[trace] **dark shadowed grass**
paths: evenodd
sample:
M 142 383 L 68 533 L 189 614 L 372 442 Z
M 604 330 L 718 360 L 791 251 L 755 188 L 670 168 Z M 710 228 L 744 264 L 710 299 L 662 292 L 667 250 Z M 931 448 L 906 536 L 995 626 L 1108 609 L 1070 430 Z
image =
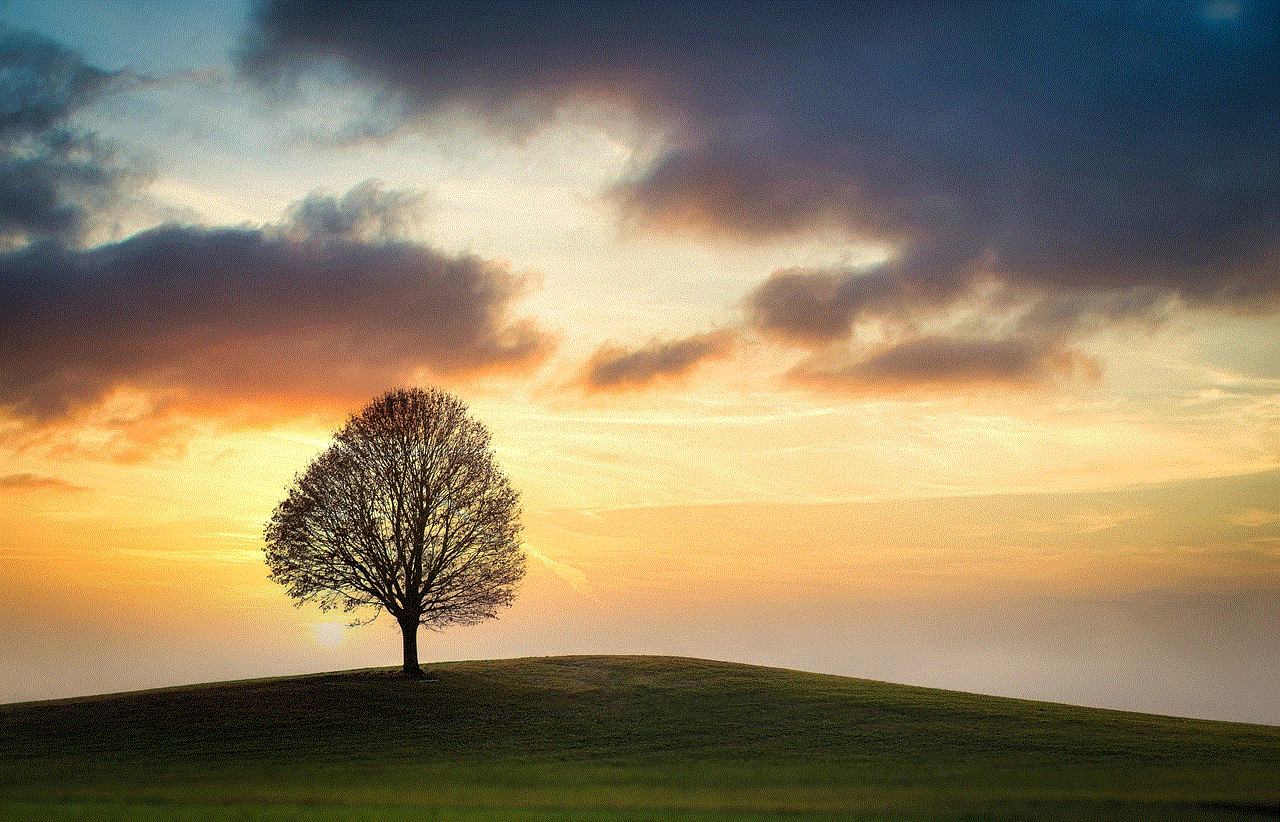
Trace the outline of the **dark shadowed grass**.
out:
M 440 664 L 434 681 L 409 681 L 386 669 L 200 686 L 0 707 L 0 819 L 172 819 L 705 820 L 937 818 L 952 819 L 1280 819 L 1280 728 L 1172 718 L 997 698 L 735 664 L 658 657 L 563 657 Z

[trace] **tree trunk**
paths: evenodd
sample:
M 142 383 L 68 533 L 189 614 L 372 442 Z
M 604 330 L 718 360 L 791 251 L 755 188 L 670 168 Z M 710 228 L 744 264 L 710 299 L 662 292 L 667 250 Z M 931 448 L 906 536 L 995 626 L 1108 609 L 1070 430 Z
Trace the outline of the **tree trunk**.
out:
M 424 674 L 419 666 L 417 650 L 418 621 L 415 619 L 399 621 L 403 637 L 403 672 L 405 676 L 416 678 L 423 678 Z

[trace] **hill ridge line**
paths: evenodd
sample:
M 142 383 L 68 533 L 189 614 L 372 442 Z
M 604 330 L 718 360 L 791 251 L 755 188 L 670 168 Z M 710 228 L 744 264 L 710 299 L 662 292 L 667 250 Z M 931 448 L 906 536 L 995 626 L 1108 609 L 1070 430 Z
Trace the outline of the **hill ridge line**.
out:
M 1132 718 L 1146 718 L 1247 728 L 1280 729 L 1280 725 L 1169 715 L 949 689 L 752 663 L 676 655 L 652 654 L 567 654 L 481 659 L 445 660 L 423 664 L 428 670 L 436 668 L 453 669 L 466 666 L 509 667 L 524 663 L 608 661 L 679 663 L 830 679 L 836 681 L 911 692 L 1025 706 L 1086 711 Z M 399 666 L 370 667 L 167 685 L 152 688 L 6 703 L 0 703 L 0 712 L 28 708 L 51 707 L 140 697 L 294 681 L 301 682 L 331 678 L 348 678 L 363 674 L 383 675 L 390 679 L 398 679 Z

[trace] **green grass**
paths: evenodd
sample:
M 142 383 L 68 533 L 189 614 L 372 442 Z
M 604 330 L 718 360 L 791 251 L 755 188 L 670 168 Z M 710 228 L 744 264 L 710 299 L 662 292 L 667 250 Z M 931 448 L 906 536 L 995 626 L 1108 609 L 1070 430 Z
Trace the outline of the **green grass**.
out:
M 1138 819 L 1239 820 L 1280 818 L 1280 728 L 1163 717 L 998 698 L 744 665 L 662 657 L 563 657 L 439 664 L 432 668 L 439 679 L 413 682 L 383 669 L 208 685 L 0 707 L 0 820 L 549 820 Z

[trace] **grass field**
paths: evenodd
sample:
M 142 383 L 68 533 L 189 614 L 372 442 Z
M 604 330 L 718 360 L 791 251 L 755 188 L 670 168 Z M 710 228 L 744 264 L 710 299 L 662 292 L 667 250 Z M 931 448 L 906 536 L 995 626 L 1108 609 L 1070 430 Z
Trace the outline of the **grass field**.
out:
M 727 663 L 660 657 L 560 657 L 449 663 L 432 666 L 436 680 L 410 681 L 384 669 L 208 685 L 0 707 L 0 820 L 617 820 L 1130 819 L 1243 820 L 1280 818 L 1280 729 L 1062 706 Z

